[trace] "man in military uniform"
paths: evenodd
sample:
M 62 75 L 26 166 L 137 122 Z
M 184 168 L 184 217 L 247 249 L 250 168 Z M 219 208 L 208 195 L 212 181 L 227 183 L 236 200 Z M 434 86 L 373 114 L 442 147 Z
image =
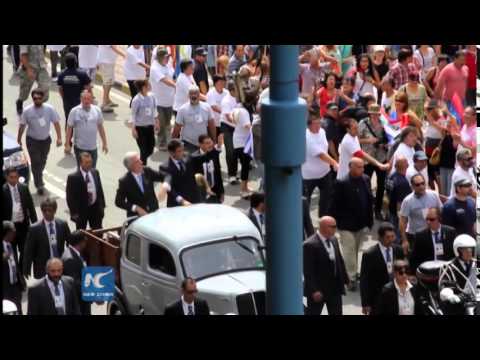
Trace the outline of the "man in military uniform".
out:
M 45 95 L 43 102 L 47 101 L 49 96 L 50 78 L 48 71 L 47 71 L 43 45 L 20 45 L 20 59 L 21 65 L 19 68 L 18 73 L 20 80 L 20 86 L 19 97 L 16 103 L 17 114 L 21 115 L 23 111 L 23 103 L 28 97 L 35 80 L 38 84 L 38 87 L 44 91 Z

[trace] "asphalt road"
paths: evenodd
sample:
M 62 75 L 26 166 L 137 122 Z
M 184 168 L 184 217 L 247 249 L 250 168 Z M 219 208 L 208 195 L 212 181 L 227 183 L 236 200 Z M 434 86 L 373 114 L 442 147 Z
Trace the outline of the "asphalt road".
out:
M 105 122 L 104 122 L 109 150 L 108 154 L 99 153 L 97 167 L 100 173 L 104 189 L 107 205 L 103 223 L 104 227 L 114 227 L 122 224 L 126 217 L 125 212 L 114 205 L 114 200 L 119 178 L 125 174 L 125 170 L 122 164 L 123 155 L 128 151 L 138 151 L 137 146 L 126 123 L 130 115 L 129 104 L 130 98 L 120 91 L 113 89 L 111 97 L 113 101 L 119 104 L 114 113 L 104 114 Z M 71 229 L 75 229 L 75 225 L 70 220 L 70 216 L 65 198 L 66 177 L 75 170 L 76 166 L 74 155 L 65 155 L 62 147 L 56 148 L 53 141 L 44 175 L 46 188 L 52 197 L 56 198 L 58 205 L 57 216 L 68 221 Z M 8 125 L 3 129 L 16 137 L 18 126 L 15 104 L 18 94 L 18 82 L 13 76 L 13 69 L 4 51 L 3 53 L 3 105 L 4 115 L 8 120 Z M 239 196 L 240 189 L 238 185 L 233 186 L 225 183 L 225 204 L 246 210 L 249 204 Z M 349 293 L 344 298 L 344 314 L 361 314 L 359 292 Z M 65 120 L 61 98 L 56 85 L 52 85 L 50 93 L 49 103 L 56 108 L 61 118 L 61 126 L 63 130 Z M 150 158 L 148 165 L 157 169 L 160 163 L 165 161 L 169 158 L 166 152 L 160 152 L 157 148 Z M 318 193 L 313 193 L 311 213 L 315 226 L 318 222 L 317 211 Z M 41 214 L 39 205 L 42 198 L 36 194 L 36 190 L 31 180 L 30 188 L 38 214 Z M 254 172 L 251 177 L 250 188 L 255 189 L 259 188 Z M 102 92 L 100 86 L 96 84 L 94 90 L 94 94 L 97 99 L 101 99 Z M 105 306 L 99 307 L 94 305 L 94 314 L 105 314 Z M 224 174 L 224 179 L 227 179 L 225 157 L 221 155 L 221 163 Z M 370 240 L 363 245 L 366 247 L 371 246 L 374 242 Z M 26 310 L 26 298 L 22 307 Z M 31 103 L 30 98 L 24 105 Z M 166 200 L 160 206 L 166 206 Z M 26 150 L 24 135 L 23 143 Z M 63 141 L 66 135 L 62 134 Z M 53 128 L 52 135 L 55 140 Z

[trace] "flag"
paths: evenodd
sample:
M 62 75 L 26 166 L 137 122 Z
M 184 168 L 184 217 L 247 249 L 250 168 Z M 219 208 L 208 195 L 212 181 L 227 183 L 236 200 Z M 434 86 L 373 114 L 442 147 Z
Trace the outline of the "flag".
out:
M 392 144 L 395 140 L 395 138 L 399 135 L 400 131 L 401 130 L 395 129 L 397 128 L 392 125 L 397 122 L 390 117 L 389 117 L 384 108 L 381 108 L 381 113 L 380 120 L 383 126 L 388 140 L 388 144 Z M 396 112 L 392 114 L 396 117 Z
M 463 103 L 458 94 L 459 93 L 455 93 L 452 98 L 448 103 L 448 109 L 451 113 L 456 119 L 459 126 L 463 126 L 463 118 L 464 108 Z
M 244 153 L 248 155 L 253 159 L 254 159 L 253 139 L 253 134 L 251 130 L 250 129 L 250 133 L 245 144 L 244 149 Z

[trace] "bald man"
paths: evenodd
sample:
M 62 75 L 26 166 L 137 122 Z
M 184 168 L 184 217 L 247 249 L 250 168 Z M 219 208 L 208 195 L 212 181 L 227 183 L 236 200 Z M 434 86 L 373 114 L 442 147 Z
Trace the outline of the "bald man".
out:
M 57 258 L 52 258 L 47 262 L 46 269 L 47 275 L 32 287 L 28 291 L 28 315 L 80 315 L 80 311 L 77 294 L 75 289 L 73 277 L 63 276 L 63 263 L 61 259 Z
M 409 166 L 407 158 L 403 156 L 399 156 L 395 164 L 395 170 L 393 174 L 389 176 L 386 185 L 387 193 L 389 200 L 389 220 L 394 226 L 397 239 L 396 243 L 400 242 L 399 224 L 398 211 L 403 200 L 412 190 L 407 178 L 406 174 Z
M 349 288 L 350 291 L 356 291 L 359 278 L 358 256 L 362 245 L 366 239 L 368 229 L 371 229 L 373 225 L 373 199 L 369 177 L 364 174 L 364 160 L 353 156 L 349 163 L 349 172 L 347 177 L 337 181 L 335 185 L 329 214 L 335 218 L 338 224 L 340 239 L 348 275 L 351 281 Z
M 338 242 L 335 237 L 336 227 L 336 222 L 334 218 L 329 216 L 325 216 L 319 219 L 319 228 L 317 232 L 305 241 L 303 246 L 304 252 L 304 293 L 307 298 L 307 315 L 320 315 L 325 304 L 326 304 L 329 315 L 342 315 L 342 295 L 345 295 L 345 285 L 349 283 L 344 261 L 340 251 Z

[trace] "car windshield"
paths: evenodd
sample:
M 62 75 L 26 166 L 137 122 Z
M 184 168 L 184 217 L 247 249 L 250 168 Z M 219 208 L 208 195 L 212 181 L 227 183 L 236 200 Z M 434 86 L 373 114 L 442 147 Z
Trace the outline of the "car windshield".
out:
M 215 242 L 189 248 L 183 251 L 181 257 L 182 264 L 184 271 L 186 277 L 191 277 L 196 279 L 209 277 L 221 273 L 232 272 L 244 270 L 259 269 L 263 269 L 264 265 L 261 253 L 258 248 L 259 244 L 258 241 L 252 238 L 242 238 Z

